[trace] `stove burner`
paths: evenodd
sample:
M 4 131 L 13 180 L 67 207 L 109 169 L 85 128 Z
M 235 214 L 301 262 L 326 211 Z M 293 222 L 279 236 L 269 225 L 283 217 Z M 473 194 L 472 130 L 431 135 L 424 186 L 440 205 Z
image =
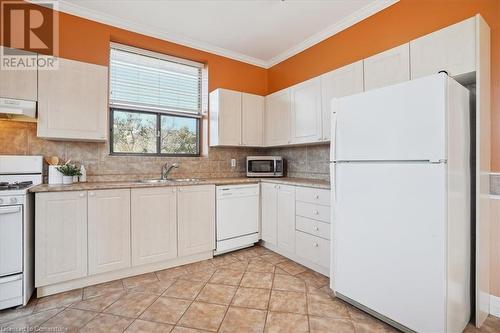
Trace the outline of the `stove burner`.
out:
M 21 182 L 16 182 L 12 183 L 4 182 L 0 182 L 0 191 L 3 190 L 17 190 L 26 188 L 33 184 L 33 182 L 31 181 L 25 181 Z

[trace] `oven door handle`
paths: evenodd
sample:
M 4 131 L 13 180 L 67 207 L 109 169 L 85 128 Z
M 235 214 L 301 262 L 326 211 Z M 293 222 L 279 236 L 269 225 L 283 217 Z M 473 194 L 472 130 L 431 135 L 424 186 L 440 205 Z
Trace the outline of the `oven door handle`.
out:
M 21 211 L 21 207 L 19 206 L 11 206 L 7 207 L 0 207 L 0 215 L 8 214 L 17 213 Z

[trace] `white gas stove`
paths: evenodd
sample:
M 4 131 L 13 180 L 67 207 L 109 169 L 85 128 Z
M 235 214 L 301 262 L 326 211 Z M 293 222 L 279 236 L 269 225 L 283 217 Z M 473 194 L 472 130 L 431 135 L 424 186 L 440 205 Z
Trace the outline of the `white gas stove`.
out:
M 30 298 L 34 289 L 34 195 L 28 192 L 29 188 L 42 183 L 43 156 L 12 156 L 0 155 L 0 309 L 22 305 L 26 305 Z

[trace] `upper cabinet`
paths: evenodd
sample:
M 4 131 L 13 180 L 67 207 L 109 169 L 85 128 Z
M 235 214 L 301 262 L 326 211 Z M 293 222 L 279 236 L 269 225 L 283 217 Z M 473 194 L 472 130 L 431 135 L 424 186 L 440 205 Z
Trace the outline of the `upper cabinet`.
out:
M 369 90 L 394 84 L 410 80 L 410 52 L 409 43 L 407 43 L 391 49 L 375 55 L 368 58 L 364 59 L 364 89 Z
M 30 70 L 8 70 L 0 69 L 0 97 L 33 101 L 37 101 L 37 67 Z M 35 56 L 35 54 L 24 51 L 20 51 L 24 54 Z M 0 48 L 4 48 L 0 46 Z
M 242 96 L 242 142 L 244 146 L 262 146 L 263 142 L 263 137 L 264 97 L 247 93 L 243 93 Z
M 218 89 L 210 93 L 210 131 L 211 138 L 210 143 L 211 146 L 238 146 L 242 144 L 241 137 L 241 92 L 234 91 L 223 89 Z
M 264 140 L 264 146 L 270 146 L 285 145 L 291 143 L 290 136 L 290 118 L 291 108 L 290 89 L 285 89 L 266 96 L 266 101 L 264 123 L 265 121 Z
M 88 141 L 105 141 L 107 137 L 108 121 L 108 104 L 107 100 L 108 90 L 108 67 L 59 58 L 57 70 L 38 71 L 38 136 L 43 138 Z
M 359 61 L 340 68 L 322 75 L 321 77 L 322 121 L 322 130 L 321 141 L 330 141 L 331 129 L 331 114 L 332 113 L 331 104 L 332 98 L 345 96 L 361 92 L 363 91 L 363 61 Z
M 443 70 L 453 77 L 470 73 L 475 71 L 476 63 L 476 16 L 466 20 L 424 36 L 410 42 L 411 58 L 411 75 L 412 79 L 437 73 Z
M 321 136 L 321 82 L 319 77 L 298 84 L 290 88 L 291 108 L 291 143 L 311 143 L 319 141 Z
M 215 89 L 210 95 L 210 146 L 262 146 L 262 129 L 263 117 L 264 97 L 225 89 Z

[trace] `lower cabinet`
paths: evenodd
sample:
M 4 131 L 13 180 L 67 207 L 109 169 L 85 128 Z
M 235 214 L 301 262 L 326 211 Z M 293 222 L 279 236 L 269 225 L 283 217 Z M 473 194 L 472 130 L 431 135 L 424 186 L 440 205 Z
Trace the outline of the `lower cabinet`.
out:
M 215 185 L 204 185 L 202 186 L 192 186 L 179 188 L 178 193 L 178 252 L 179 256 L 186 256 L 207 251 L 215 250 Z
M 177 189 L 168 187 L 160 187 L 154 188 L 132 189 L 131 194 L 131 226 L 132 236 L 131 240 L 132 252 L 132 266 L 163 261 L 177 257 Z
M 264 245 L 283 255 L 325 275 L 329 275 L 330 259 L 330 190 L 268 183 L 264 181 L 261 184 L 261 205 L 262 209 L 261 222 L 262 238 Z
M 130 189 L 88 191 L 88 271 L 89 275 L 113 271 L 130 267 L 131 263 L 130 254 Z
M 292 253 L 295 252 L 295 186 L 279 185 L 277 187 L 277 244 L 279 248 Z
M 87 276 L 87 192 L 83 191 L 69 192 L 39 193 L 36 196 L 35 251 L 35 287 L 47 285 Z
M 261 200 L 262 204 L 262 239 L 267 243 L 289 252 L 294 252 L 295 236 L 295 186 L 281 185 L 269 183 L 261 183 L 262 196 Z
M 276 246 L 277 244 L 277 185 L 269 183 L 261 183 L 261 236 L 262 240 L 269 244 Z
M 83 279 L 107 273 L 114 279 L 137 271 L 141 265 L 169 263 L 169 260 L 186 260 L 182 258 L 196 254 L 204 257 L 215 248 L 215 185 L 190 186 L 58 192 L 36 193 L 35 260 L 35 287 L 52 286 L 51 290 L 68 290 L 72 283 L 61 286 L 63 282 L 78 281 L 75 285 L 85 285 L 89 281 Z

